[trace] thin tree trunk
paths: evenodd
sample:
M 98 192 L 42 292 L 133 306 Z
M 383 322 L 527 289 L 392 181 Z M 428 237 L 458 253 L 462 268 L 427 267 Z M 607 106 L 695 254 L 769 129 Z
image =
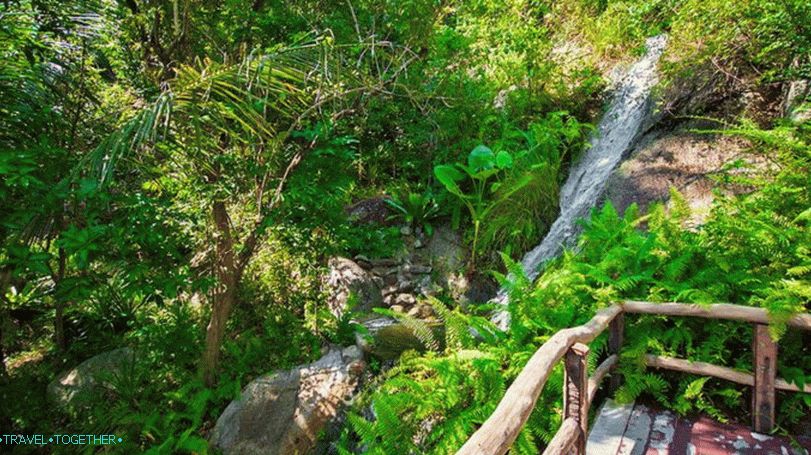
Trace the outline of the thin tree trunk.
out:
M 5 362 L 5 353 L 3 345 L 3 330 L 5 323 L 5 309 L 0 308 L 0 385 L 4 384 L 8 376 L 8 374 Z
M 203 380 L 207 386 L 215 385 L 217 369 L 219 365 L 221 345 L 224 339 L 227 322 L 236 300 L 236 293 L 240 274 L 235 262 L 234 242 L 232 237 L 229 219 L 224 201 L 215 201 L 212 207 L 212 212 L 216 229 L 215 274 L 217 281 L 214 291 L 212 303 L 211 319 L 207 327 L 205 345 L 201 366 Z
M 11 268 L 7 266 L 0 271 L 0 385 L 4 384 L 8 378 L 8 373 L 5 361 L 4 338 L 3 328 L 5 327 L 7 315 L 6 298 L 5 298 L 11 279 Z
M 67 348 L 67 344 L 64 331 L 64 318 L 65 302 L 64 302 L 60 292 L 57 292 L 55 297 L 55 312 L 54 329 L 55 343 L 59 350 L 64 352 Z M 59 287 L 65 275 L 66 263 L 66 255 L 63 248 L 59 248 L 58 268 L 56 276 L 53 277 L 57 291 L 60 291 Z

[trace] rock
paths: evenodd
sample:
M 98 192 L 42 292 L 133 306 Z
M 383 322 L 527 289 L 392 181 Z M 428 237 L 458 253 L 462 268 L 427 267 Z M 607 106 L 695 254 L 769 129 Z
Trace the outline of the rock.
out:
M 372 261 L 367 257 L 363 255 L 356 255 L 354 258 L 355 262 L 360 266 L 366 270 L 370 270 L 373 266 Z
M 387 286 L 382 289 L 382 294 L 384 298 L 390 295 L 398 293 L 399 289 L 400 289 L 399 284 L 400 283 L 396 283 L 391 285 Z
M 376 266 L 370 270 L 375 276 L 385 277 L 397 274 L 397 267 L 384 267 Z
M 444 288 L 454 292 L 454 288 L 458 288 L 458 283 L 455 277 L 464 268 L 467 253 L 460 236 L 447 225 L 441 225 L 436 228 L 433 235 L 428 242 L 425 249 L 420 250 L 420 254 L 429 261 L 433 266 L 431 271 L 435 273 L 437 283 Z M 466 291 L 456 292 L 460 296 Z
M 396 304 L 390 307 L 390 311 L 391 310 L 395 312 L 403 313 L 404 312 L 404 308 L 402 305 L 398 305 Z
M 416 274 L 430 274 L 432 271 L 432 267 L 423 265 L 413 264 L 408 264 L 403 267 L 404 271 L 409 273 Z
M 345 208 L 344 211 L 350 221 L 359 224 L 391 224 L 390 219 L 392 213 L 386 201 L 388 198 L 384 196 L 379 196 L 359 201 Z
M 397 291 L 401 293 L 409 293 L 413 291 L 415 287 L 415 283 L 413 281 L 409 280 L 401 280 L 403 281 L 398 281 L 397 286 Z
M 401 293 L 396 296 L 394 300 L 394 305 L 400 305 L 404 307 L 411 306 L 416 304 L 416 299 L 413 295 L 406 293 Z
M 784 99 L 782 105 L 782 114 L 787 118 L 796 123 L 801 123 L 811 118 L 811 107 L 807 104 L 803 105 L 807 101 L 811 101 L 811 81 L 807 80 L 798 80 L 788 83 L 785 92 Z
M 387 268 L 396 266 L 400 264 L 400 260 L 393 258 L 380 258 L 378 259 L 371 259 L 370 261 L 374 267 Z
M 678 130 L 672 132 L 648 135 L 642 138 L 630 157 L 614 172 L 608 182 L 607 197 L 621 214 L 633 202 L 637 203 L 641 211 L 645 211 L 651 203 L 669 201 L 669 190 L 672 186 L 681 193 L 690 206 L 693 214 L 689 224 L 700 224 L 708 213 L 716 184 L 710 177 L 721 170 L 725 164 L 740 157 L 745 147 L 745 141 L 734 137 L 692 133 L 688 131 Z
M 374 338 L 377 333 L 384 328 L 397 323 L 395 319 L 390 317 L 373 314 L 370 314 L 360 318 L 356 322 L 364 328 L 364 332 L 356 331 L 355 336 L 356 343 L 355 345 L 365 353 L 374 354 Z
M 59 405 L 66 409 L 71 411 L 88 404 L 91 399 L 101 393 L 112 390 L 109 381 L 112 377 L 120 372 L 134 361 L 133 351 L 129 348 L 125 347 L 103 353 L 86 360 L 74 368 L 62 374 L 48 385 L 47 390 L 49 396 Z
M 417 282 L 415 287 L 417 292 L 425 296 L 432 296 L 440 294 L 442 292 L 442 288 L 439 284 L 435 283 L 430 275 L 425 275 Z
M 422 319 L 427 319 L 435 317 L 435 312 L 434 308 L 430 305 L 426 304 L 418 305 L 418 317 Z
M 354 393 L 365 366 L 361 352 L 356 346 L 341 349 L 335 347 L 315 362 L 257 378 L 245 387 L 240 398 L 231 402 L 217 420 L 210 439 L 212 445 L 227 455 L 248 455 L 257 454 L 280 455 L 309 453 L 315 445 L 320 432 L 337 416 L 343 405 Z
M 385 284 L 391 286 L 398 285 L 399 281 L 398 273 L 397 273 L 396 269 L 392 271 L 395 273 L 391 273 L 387 275 L 382 278 Z
M 407 315 L 415 318 L 419 318 L 420 310 L 419 306 L 413 306 L 407 313 Z
M 424 247 L 425 246 L 421 239 L 417 238 L 414 242 L 413 244 L 413 248 L 415 249 L 419 249 Z
M 361 321 L 360 324 L 366 328 L 367 335 L 356 335 L 356 344 L 365 352 L 384 361 L 397 359 L 402 353 L 408 350 L 425 351 L 427 348 L 414 333 L 412 329 L 394 319 L 386 317 L 378 317 Z M 444 326 L 437 322 L 426 322 L 433 332 L 438 344 L 435 348 L 440 349 L 444 348 L 441 344 L 444 339 Z
M 354 310 L 363 311 L 369 311 L 374 307 L 382 305 L 382 295 L 379 287 L 372 275 L 351 260 L 343 257 L 333 257 L 328 262 L 329 271 L 324 281 L 329 293 L 327 304 L 330 311 L 337 317 L 341 317 L 346 310 L 350 295 L 354 294 L 358 298 Z
M 412 233 L 412 228 L 409 226 L 402 226 L 400 229 L 400 231 L 401 235 L 406 236 L 410 236 Z

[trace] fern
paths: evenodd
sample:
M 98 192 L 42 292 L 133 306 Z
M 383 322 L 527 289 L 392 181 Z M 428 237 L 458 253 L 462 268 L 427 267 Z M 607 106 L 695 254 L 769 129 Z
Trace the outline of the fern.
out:
M 575 251 L 565 251 L 562 256 L 543 265 L 542 273 L 533 283 L 519 264 L 503 254 L 507 274 L 496 276 L 508 292 L 511 323 L 508 333 L 499 333 L 485 320 L 433 299 L 429 301 L 446 326 L 444 351 L 406 354 L 378 385 L 364 403 L 392 403 L 393 394 L 403 401 L 395 410 L 399 421 L 389 414 L 352 423 L 354 434 L 368 453 L 453 453 L 495 408 L 504 391 L 539 346 L 560 329 L 580 324 L 590 319 L 598 308 L 620 299 L 700 303 L 729 302 L 766 308 L 772 318 L 775 337 L 781 337 L 780 369 L 801 381 L 811 380 L 811 361 L 803 353 L 806 340 L 784 328 L 790 315 L 809 310 L 811 299 L 811 195 L 809 129 L 781 128 L 767 133 L 744 123 L 736 132 L 752 139 L 758 153 L 765 146 L 780 166 L 746 178 L 753 191 L 741 194 L 719 192 L 704 226 L 688 230 L 689 204 L 673 189 L 669 210 L 654 204 L 644 216 L 633 206 L 621 217 L 609 202 L 590 214 Z M 701 412 L 723 421 L 729 408 L 736 412 L 747 406 L 740 391 L 719 381 L 687 375 L 661 373 L 645 368 L 645 354 L 666 355 L 713 363 L 751 372 L 751 328 L 748 324 L 650 316 L 629 317 L 618 372 L 625 380 L 614 398 L 628 402 L 644 396 L 681 413 Z M 557 365 L 512 451 L 534 455 L 552 438 L 560 424 L 562 376 L 561 367 Z M 811 399 L 795 395 L 783 401 L 780 412 L 787 423 L 796 422 L 811 408 Z M 593 341 L 589 369 L 605 356 L 605 336 Z M 743 180 L 719 178 L 719 182 Z

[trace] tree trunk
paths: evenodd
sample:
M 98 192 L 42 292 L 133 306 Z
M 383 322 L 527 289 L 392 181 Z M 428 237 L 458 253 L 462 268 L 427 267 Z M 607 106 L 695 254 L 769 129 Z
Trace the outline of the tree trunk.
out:
M 5 298 L 11 279 L 11 267 L 4 267 L 0 273 L 0 385 L 4 385 L 6 380 L 8 379 L 8 373 L 5 362 L 4 335 L 3 331 L 5 327 L 7 314 L 6 297 Z
M 204 382 L 208 386 L 213 386 L 216 381 L 216 374 L 218 369 L 221 346 L 224 339 L 227 322 L 236 300 L 236 293 L 240 274 L 235 262 L 234 242 L 232 237 L 229 219 L 224 201 L 215 201 L 212 207 L 212 212 L 216 228 L 215 275 L 217 282 L 214 289 L 212 303 L 211 318 L 207 327 L 205 345 L 201 366 L 201 370 Z
M 6 321 L 6 315 L 5 308 L 0 308 L 0 385 L 4 385 L 8 377 L 8 374 L 5 361 L 4 339 L 3 332 Z
M 55 297 L 55 309 L 54 332 L 55 343 L 59 350 L 64 352 L 67 347 L 64 331 L 64 310 L 66 305 L 60 292 L 60 286 L 65 276 L 66 266 L 66 255 L 63 248 L 59 248 L 58 255 L 58 267 L 56 275 L 53 278 L 57 291 Z
M 55 319 L 54 323 L 55 333 L 54 331 L 56 345 L 60 351 L 64 352 L 67 348 L 67 343 L 65 338 L 64 327 L 64 312 L 65 306 L 63 302 L 58 299 L 56 303 L 55 314 Z

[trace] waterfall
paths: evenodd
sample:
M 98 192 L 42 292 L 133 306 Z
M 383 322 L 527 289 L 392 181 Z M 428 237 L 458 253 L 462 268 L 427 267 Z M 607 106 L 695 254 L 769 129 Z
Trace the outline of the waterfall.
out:
M 666 35 L 661 35 L 647 39 L 647 53 L 630 68 L 620 82 L 615 94 L 595 133 L 590 140 L 590 145 L 580 159 L 572 168 L 566 181 L 561 189 L 559 202 L 560 214 L 541 243 L 522 258 L 522 268 L 531 281 L 537 277 L 544 262 L 554 257 L 575 239 L 579 231 L 577 221 L 587 216 L 603 194 L 610 176 L 638 136 L 644 122 L 650 115 L 650 91 L 658 81 L 657 63 L 666 45 Z M 509 313 L 500 310 L 493 318 L 494 322 L 504 330 L 509 324 Z M 503 287 L 493 301 L 506 305 L 508 298 Z

